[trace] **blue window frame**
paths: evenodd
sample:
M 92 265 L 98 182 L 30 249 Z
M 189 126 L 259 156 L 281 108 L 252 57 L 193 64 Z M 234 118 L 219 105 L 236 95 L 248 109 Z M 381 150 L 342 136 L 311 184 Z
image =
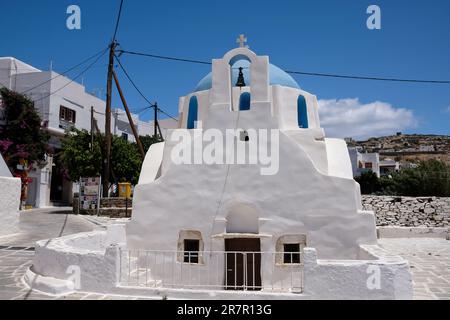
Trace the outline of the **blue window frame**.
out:
M 304 96 L 300 95 L 298 98 L 297 102 L 298 120 L 298 126 L 301 128 L 305 128 L 305 129 L 309 127 L 307 110 L 307 106 L 306 101 Z
M 195 122 L 198 121 L 198 101 L 196 96 L 192 96 L 189 103 L 188 117 L 187 124 L 187 129 L 195 129 Z
M 245 92 L 241 94 L 239 102 L 239 110 L 243 111 L 250 110 L 251 98 L 251 94 L 247 92 Z

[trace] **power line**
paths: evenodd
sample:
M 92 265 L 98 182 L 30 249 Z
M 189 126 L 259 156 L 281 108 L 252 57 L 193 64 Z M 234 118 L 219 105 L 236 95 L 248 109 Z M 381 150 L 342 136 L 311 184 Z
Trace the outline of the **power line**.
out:
M 167 116 L 173 120 L 178 122 L 178 119 L 175 118 L 163 110 L 158 106 L 158 111 L 162 113 Z
M 119 58 L 116 55 L 116 59 L 120 67 L 124 73 L 125 75 L 136 90 L 147 103 L 151 106 L 155 104 L 149 100 L 137 86 L 128 73 L 125 69 Z
M 19 70 L 30 71 L 30 68 L 17 68 L 19 69 L 13 68 L 0 68 L 0 70 L 13 71 Z M 105 67 L 109 65 L 106 64 L 102 64 L 102 65 L 95 66 L 95 68 Z M 81 66 L 76 66 L 78 67 L 73 67 L 72 71 L 73 70 L 81 68 Z M 44 71 L 40 70 L 37 72 L 41 71 L 42 72 L 46 72 Z
M 363 76 L 345 75 L 335 74 L 317 73 L 307 72 L 293 71 L 285 70 L 286 73 L 293 74 L 312 76 L 326 77 L 341 78 L 345 79 L 366 80 L 382 81 L 401 82 L 418 83 L 441 84 L 450 84 L 450 81 L 444 80 L 430 80 L 408 79 L 392 78 L 370 77 Z
M 132 55 L 142 56 L 147 57 L 159 59 L 169 60 L 176 61 L 192 63 L 199 64 L 207 65 L 211 65 L 212 63 L 210 62 L 198 60 L 189 59 L 172 57 L 151 54 L 141 53 L 129 51 L 122 50 L 118 50 L 119 54 L 123 54 L 124 53 Z
M 152 106 L 147 106 L 139 109 L 131 108 L 130 109 L 134 114 L 138 114 L 139 115 L 144 112 L 152 108 Z
M 412 79 L 391 78 L 375 77 L 363 76 L 349 75 L 337 74 L 325 73 L 309 72 L 297 71 L 285 70 L 285 72 L 289 74 L 310 76 L 323 77 L 339 78 L 343 79 L 366 80 L 379 81 L 402 82 L 417 83 L 440 84 L 450 84 L 450 80 L 434 80 Z M 137 52 L 122 50 L 117 51 L 121 54 L 127 54 L 140 56 L 158 59 L 175 61 L 206 65 L 210 65 L 213 63 L 210 62 L 198 60 L 174 57 L 142 53 Z
M 60 88 L 41 98 L 33 101 L 35 102 L 35 103 L 45 99 L 55 94 L 63 89 L 72 83 L 78 78 L 80 77 L 95 65 L 103 56 L 106 52 L 107 50 L 106 48 L 103 52 L 103 54 L 96 58 L 96 60 L 92 63 L 86 67 L 86 68 L 70 81 L 66 84 Z
M 118 14 L 116 21 L 115 29 L 112 42 L 114 42 L 116 39 L 116 37 L 118 30 L 120 22 L 122 10 L 123 4 L 123 0 L 121 0 L 121 1 Z
M 78 68 L 99 55 L 101 55 L 101 56 L 106 52 L 107 48 L 105 49 L 103 49 L 92 56 L 84 60 L 78 64 L 68 69 L 62 73 L 43 82 L 33 87 L 22 92 L 20 93 L 23 94 L 24 94 L 37 88 L 43 85 L 52 81 L 53 80 L 65 75 L 73 70 Z
M 116 55 L 116 59 L 120 67 L 124 73 L 127 78 L 136 90 L 146 102 L 150 104 L 149 108 L 155 108 L 155 103 L 151 102 L 143 93 L 138 87 L 126 70 L 120 60 Z M 177 121 L 179 121 L 178 120 L 163 110 L 159 107 L 157 107 L 157 110 L 162 113 L 174 120 Z

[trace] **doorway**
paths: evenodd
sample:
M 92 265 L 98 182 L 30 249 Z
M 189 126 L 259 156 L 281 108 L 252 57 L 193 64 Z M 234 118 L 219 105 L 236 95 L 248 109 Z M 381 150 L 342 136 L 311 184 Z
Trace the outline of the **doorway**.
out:
M 246 238 L 239 238 L 235 239 L 225 239 L 225 290 L 243 290 L 256 291 L 261 290 L 261 246 L 260 239 Z

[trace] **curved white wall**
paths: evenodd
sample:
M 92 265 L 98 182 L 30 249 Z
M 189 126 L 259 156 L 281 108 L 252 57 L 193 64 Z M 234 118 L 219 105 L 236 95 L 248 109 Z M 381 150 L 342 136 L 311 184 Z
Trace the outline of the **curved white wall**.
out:
M 2 191 L 0 195 L 0 236 L 2 236 L 17 233 L 19 229 L 18 228 L 19 212 L 21 189 L 21 180 L 17 178 L 13 178 L 3 177 L 0 176 L 0 187 Z

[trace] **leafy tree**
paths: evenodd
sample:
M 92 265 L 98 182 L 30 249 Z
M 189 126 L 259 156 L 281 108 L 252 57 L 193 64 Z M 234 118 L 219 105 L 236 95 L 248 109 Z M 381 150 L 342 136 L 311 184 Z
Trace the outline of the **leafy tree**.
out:
M 130 182 L 134 185 L 138 183 L 140 173 L 142 164 L 142 159 L 140 154 L 136 143 L 131 143 L 119 137 L 115 136 L 112 139 L 112 144 L 111 153 L 112 155 L 111 160 L 114 176 L 110 181 L 123 182 Z
M 70 131 L 66 132 L 65 138 L 62 141 L 61 159 L 65 168 L 67 168 L 70 181 L 78 181 L 80 177 L 90 177 L 99 176 L 102 171 L 102 154 L 101 145 L 99 140 L 96 136 L 92 145 L 92 135 L 87 131 L 74 128 Z
M 374 173 L 370 172 L 364 173 L 355 179 L 360 185 L 362 194 L 378 194 L 404 196 L 437 196 L 446 197 L 450 196 L 450 166 L 438 160 L 428 160 L 420 163 L 417 168 L 404 169 L 398 172 L 394 172 L 390 176 L 378 178 Z
M 85 130 L 79 130 L 74 128 L 68 132 L 62 142 L 62 149 L 61 153 L 64 166 L 68 169 L 68 175 L 71 181 L 78 181 L 80 177 L 98 176 L 102 173 L 103 157 L 102 146 L 105 136 L 95 135 L 93 140 L 90 133 Z M 142 165 L 142 160 L 136 143 L 129 142 L 120 137 L 113 136 L 111 147 L 111 165 L 112 169 L 110 181 L 119 182 L 130 182 L 137 185 Z M 146 150 L 154 143 L 159 140 L 149 136 L 140 137 Z
M 22 200 L 26 200 L 27 188 L 30 181 L 28 177 L 28 173 L 34 165 L 41 165 L 45 163 L 46 158 L 46 154 L 50 152 L 48 146 L 49 134 L 41 128 L 42 120 L 36 110 L 32 101 L 24 95 L 10 90 L 6 88 L 1 88 L 0 93 L 4 107 L 5 117 L 5 123 L 0 129 L 0 149 L 9 167 L 13 168 L 13 174 L 22 179 Z
M 158 136 L 159 137 L 152 136 L 146 135 L 148 136 L 140 136 L 140 139 L 143 146 L 145 152 L 148 152 L 149 149 L 152 144 L 162 142 L 162 139 Z
M 417 168 L 408 169 L 404 169 L 399 172 L 392 175 L 392 184 L 385 189 L 385 192 L 397 195 L 410 196 L 450 196 L 450 167 L 443 162 L 436 160 L 430 160 L 421 162 Z
M 362 195 L 363 194 L 372 194 L 378 191 L 380 191 L 380 186 L 379 179 L 375 173 L 371 171 L 367 171 L 362 173 L 361 176 L 355 178 L 355 179 L 360 185 Z

